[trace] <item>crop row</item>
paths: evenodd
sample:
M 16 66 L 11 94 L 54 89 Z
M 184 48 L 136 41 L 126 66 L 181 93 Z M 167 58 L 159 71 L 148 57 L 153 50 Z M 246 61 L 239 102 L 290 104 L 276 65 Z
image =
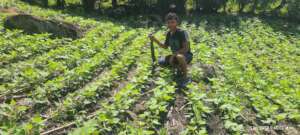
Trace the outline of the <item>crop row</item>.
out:
M 52 111 L 52 114 L 50 114 L 51 119 L 56 119 L 60 120 L 66 115 L 73 116 L 81 110 L 83 110 L 88 107 L 92 105 L 97 103 L 97 99 L 101 97 L 105 97 L 106 93 L 109 93 L 118 81 L 125 79 L 127 73 L 132 67 L 132 66 L 136 64 L 136 61 L 140 54 L 144 51 L 142 46 L 145 42 L 144 36 L 140 36 L 135 39 L 128 44 L 117 44 L 125 47 L 122 54 L 121 53 L 120 59 L 114 59 L 111 63 L 111 68 L 107 71 L 101 74 L 97 77 L 91 82 L 84 87 L 80 89 L 73 93 L 68 94 L 63 101 L 58 104 L 57 110 Z M 109 51 L 116 52 L 116 48 Z
M 4 79 L 11 83 L 6 83 L 2 85 L 7 90 L 7 93 L 12 93 L 21 92 L 32 87 L 34 85 L 42 83 L 50 79 L 52 79 L 77 66 L 80 65 L 88 59 L 93 56 L 98 52 L 103 50 L 105 47 L 107 42 L 115 38 L 115 33 L 121 32 L 124 27 L 116 26 L 109 31 L 104 30 L 103 32 L 101 26 L 99 29 L 95 29 L 88 35 L 85 38 L 71 42 L 71 44 L 60 47 L 42 55 L 35 58 L 13 64 L 9 68 L 1 69 L 5 74 Z M 106 27 L 110 27 L 109 23 Z M 100 37 L 101 38 L 95 38 Z
M 137 33 L 135 30 L 130 30 L 127 32 L 123 33 L 123 36 L 116 40 L 110 42 L 109 47 L 105 48 L 107 49 L 105 53 L 100 52 L 86 62 L 79 66 L 71 70 L 65 72 L 64 76 L 60 76 L 54 79 L 55 80 L 50 80 L 43 84 L 31 93 L 33 94 L 30 102 L 31 102 L 30 106 L 26 106 L 27 110 L 31 110 L 35 108 L 35 106 L 44 106 L 51 102 L 55 99 L 62 97 L 68 93 L 82 87 L 82 84 L 92 79 L 94 75 L 98 72 L 102 70 L 107 66 L 111 64 L 110 63 L 114 58 L 118 57 L 118 54 L 122 52 L 122 48 L 124 48 Z M 42 109 L 36 110 L 41 111 Z
M 134 30 L 130 30 L 132 31 L 127 32 L 127 36 L 121 37 L 116 42 L 112 41 L 110 45 L 111 47 L 107 49 L 106 53 L 97 55 L 93 58 L 84 66 L 78 69 L 76 73 L 81 73 L 74 77 L 68 79 L 76 79 L 71 82 L 81 82 L 86 79 L 91 78 L 92 70 L 96 70 L 99 66 L 104 65 L 110 65 L 111 63 L 112 68 L 107 73 L 101 74 L 101 77 L 91 82 L 88 86 L 84 87 L 76 92 L 68 95 L 63 103 L 65 109 L 60 110 L 58 107 L 58 112 L 63 115 L 65 112 L 63 111 L 72 111 L 69 109 L 77 109 L 72 107 L 75 106 L 79 107 L 83 105 L 82 102 L 76 102 L 81 101 L 92 103 L 100 96 L 101 91 L 107 90 L 110 86 L 114 80 L 119 80 L 123 74 L 125 74 L 127 70 L 131 67 L 131 65 L 135 63 L 135 60 L 142 52 L 140 48 L 145 44 L 145 37 L 141 36 L 136 39 L 132 41 L 128 40 L 128 37 L 135 35 L 140 32 Z M 116 59 L 113 61 L 114 65 L 110 62 L 116 57 L 113 55 L 123 52 L 126 54 L 121 54 L 121 60 Z M 58 116 L 52 115 L 50 117 L 56 118 Z M 72 80 L 66 80 L 65 84 L 66 83 Z M 53 92 L 49 95 L 56 95 Z M 127 39 L 127 42 L 122 40 Z M 41 100 L 45 100 L 46 96 L 45 97 Z M 79 99 L 74 101 L 74 98 Z M 94 61 L 100 61 L 98 63 Z M 58 86 L 64 86 L 63 84 Z M 136 53 L 131 54 L 135 51 Z M 127 46 L 127 44 L 130 45 L 131 46 Z M 56 92 L 61 92 L 60 90 Z M 72 102 L 68 102 L 72 100 Z M 72 75 L 74 74 L 69 74 Z

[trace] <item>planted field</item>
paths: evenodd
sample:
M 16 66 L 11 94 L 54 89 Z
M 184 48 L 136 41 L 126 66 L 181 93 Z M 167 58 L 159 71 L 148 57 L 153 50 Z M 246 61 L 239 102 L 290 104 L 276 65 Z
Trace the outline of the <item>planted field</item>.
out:
M 54 18 L 77 24 L 87 31 L 81 39 L 53 38 L 48 34 L 37 34 L 29 35 L 19 30 L 8 30 L 3 27 L 3 23 L 8 14 L 0 13 L 0 134 L 76 134 L 80 135 L 93 134 L 185 134 L 189 135 L 208 134 L 263 134 L 294 135 L 299 134 L 300 128 L 300 24 L 287 22 L 275 19 L 265 19 L 256 17 L 215 15 L 203 16 L 196 18 L 183 19 L 180 27 L 188 31 L 190 36 L 191 46 L 194 57 L 192 62 L 189 66 L 189 75 L 193 81 L 185 88 L 178 88 L 174 78 L 173 70 L 156 66 L 154 73 L 151 57 L 148 34 L 155 31 L 155 36 L 164 41 L 166 28 L 164 26 L 148 27 L 141 24 L 135 27 L 129 24 L 136 20 L 114 20 L 107 18 L 92 18 L 76 16 L 58 11 L 31 6 L 23 3 L 16 3 L 16 7 L 31 14 L 47 18 Z M 169 54 L 169 50 L 164 50 L 156 46 L 156 56 Z

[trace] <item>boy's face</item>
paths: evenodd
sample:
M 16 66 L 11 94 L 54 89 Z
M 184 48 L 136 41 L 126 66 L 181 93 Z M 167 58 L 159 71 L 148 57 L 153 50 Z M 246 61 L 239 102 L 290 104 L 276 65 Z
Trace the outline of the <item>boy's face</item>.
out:
M 169 29 L 175 29 L 177 26 L 177 20 L 173 19 L 169 19 L 171 20 L 167 20 L 167 25 Z

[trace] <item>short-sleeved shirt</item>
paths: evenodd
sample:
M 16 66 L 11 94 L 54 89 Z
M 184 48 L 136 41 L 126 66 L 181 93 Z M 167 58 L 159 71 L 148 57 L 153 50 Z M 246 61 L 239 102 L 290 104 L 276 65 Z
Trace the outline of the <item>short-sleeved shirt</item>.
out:
M 170 50 L 174 53 L 181 49 L 182 48 L 184 47 L 182 46 L 184 42 L 187 42 L 189 45 L 189 41 L 187 32 L 181 29 L 178 29 L 174 32 L 176 33 L 171 34 L 170 30 L 169 32 L 168 32 L 166 37 L 165 44 L 166 45 L 172 49 Z M 188 52 L 190 52 L 190 48 L 188 44 Z

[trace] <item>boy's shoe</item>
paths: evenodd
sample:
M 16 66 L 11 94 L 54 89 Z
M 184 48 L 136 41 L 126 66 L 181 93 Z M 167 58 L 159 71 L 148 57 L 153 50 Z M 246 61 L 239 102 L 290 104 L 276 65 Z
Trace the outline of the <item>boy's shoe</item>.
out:
M 179 79 L 181 80 L 178 82 L 179 87 L 183 88 L 184 87 L 185 87 L 192 81 L 190 77 L 186 77 L 186 78 Z
M 182 78 L 183 76 L 182 72 L 180 72 L 180 71 L 176 69 L 175 71 L 174 69 L 175 76 L 178 78 Z

